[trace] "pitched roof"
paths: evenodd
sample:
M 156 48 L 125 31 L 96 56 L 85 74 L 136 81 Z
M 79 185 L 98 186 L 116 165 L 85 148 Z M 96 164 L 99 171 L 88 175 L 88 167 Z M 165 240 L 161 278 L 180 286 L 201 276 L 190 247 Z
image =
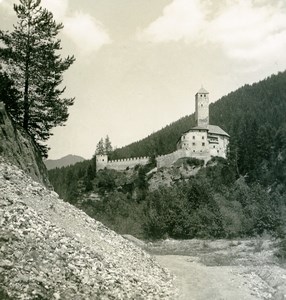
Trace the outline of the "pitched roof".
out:
M 209 94 L 209 93 L 206 89 L 205 90 L 202 86 L 199 91 L 198 90 L 197 94 Z
M 218 126 L 214 125 L 208 125 L 209 131 L 209 133 L 217 134 L 222 135 L 229 136 L 225 131 Z
M 199 130 L 206 130 L 209 132 L 207 133 L 214 134 L 228 136 L 229 138 L 229 135 L 222 129 L 218 126 L 214 125 L 209 125 L 204 127 L 200 126 L 193 127 L 188 131 Z

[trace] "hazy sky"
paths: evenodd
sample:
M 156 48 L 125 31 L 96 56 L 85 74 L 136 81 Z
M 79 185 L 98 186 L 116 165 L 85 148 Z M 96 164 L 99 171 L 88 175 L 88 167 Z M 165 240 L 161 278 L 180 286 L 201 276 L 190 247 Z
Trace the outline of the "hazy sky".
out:
M 77 154 L 89 159 L 94 153 L 97 142 L 108 134 L 113 145 L 120 147 L 142 138 L 172 122 L 186 115 L 194 112 L 194 95 L 202 85 L 210 92 L 210 100 L 214 101 L 243 85 L 260 80 L 272 74 L 286 69 L 286 1 L 272 0 L 81 0 L 42 0 L 42 4 L 54 13 L 56 20 L 63 22 L 65 27 L 61 33 L 62 45 L 62 55 L 74 54 L 77 60 L 64 75 L 67 89 L 66 96 L 72 96 L 76 98 L 74 106 L 70 110 L 70 117 L 65 127 L 56 128 L 49 142 L 51 149 L 48 156 L 53 159 L 69 154 Z M 12 5 L 16 1 L 0 0 L 0 29 L 10 29 L 12 23 L 16 21 Z

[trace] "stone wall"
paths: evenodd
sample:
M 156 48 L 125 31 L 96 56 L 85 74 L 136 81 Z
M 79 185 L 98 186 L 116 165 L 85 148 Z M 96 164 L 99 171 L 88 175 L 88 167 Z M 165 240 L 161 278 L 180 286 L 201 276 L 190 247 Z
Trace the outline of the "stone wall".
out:
M 114 160 L 109 161 L 108 159 L 104 160 L 103 155 L 98 155 L 97 158 L 97 170 L 104 169 L 104 168 L 117 170 L 120 171 L 125 170 L 128 168 L 133 168 L 137 165 L 146 165 L 149 161 L 150 158 L 148 157 L 130 158 Z
M 149 157 L 142 157 L 138 158 L 134 158 L 122 159 L 110 161 L 108 161 L 107 166 L 108 169 L 123 170 L 124 170 L 127 168 L 132 168 L 136 166 L 137 165 L 146 165 L 149 161 Z
M 176 151 L 166 155 L 159 156 L 156 158 L 157 164 L 157 168 L 166 167 L 171 167 L 173 163 L 175 163 L 178 159 L 186 157 L 195 158 L 203 160 L 206 162 L 207 161 L 211 158 L 210 157 L 209 153 L 205 152 L 196 152 L 196 153 L 189 150 L 180 149 Z
M 213 143 L 210 141 L 209 147 L 210 151 L 210 155 L 213 156 L 219 156 L 225 158 L 227 157 L 227 150 L 228 144 L 229 142 L 227 137 L 223 136 L 216 136 L 217 138 L 217 142 Z M 212 136 L 210 135 L 209 139 L 211 140 Z

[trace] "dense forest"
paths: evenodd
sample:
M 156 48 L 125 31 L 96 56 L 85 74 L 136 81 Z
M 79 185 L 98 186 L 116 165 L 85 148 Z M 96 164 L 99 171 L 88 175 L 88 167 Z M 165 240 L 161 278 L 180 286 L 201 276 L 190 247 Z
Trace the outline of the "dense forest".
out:
M 157 238 L 169 236 L 177 238 L 208 237 L 228 237 L 249 236 L 266 233 L 282 235 L 285 230 L 286 202 L 286 72 L 282 72 L 252 85 L 246 85 L 210 105 L 210 123 L 218 125 L 228 132 L 231 137 L 227 160 L 220 159 L 204 168 L 194 177 L 189 180 L 179 180 L 170 187 L 162 187 L 155 191 L 148 190 L 148 173 L 154 166 L 154 160 L 147 166 L 121 172 L 106 170 L 95 173 L 95 159 L 64 168 L 51 170 L 50 179 L 56 190 L 62 197 L 78 206 L 94 217 L 121 233 L 130 233 L 140 237 Z M 174 151 L 176 142 L 182 133 L 194 126 L 194 115 L 184 117 L 142 140 L 112 152 L 110 157 L 115 158 L 147 155 L 154 158 L 155 155 L 167 153 Z M 89 200 L 83 201 L 91 192 L 100 195 L 100 201 Z

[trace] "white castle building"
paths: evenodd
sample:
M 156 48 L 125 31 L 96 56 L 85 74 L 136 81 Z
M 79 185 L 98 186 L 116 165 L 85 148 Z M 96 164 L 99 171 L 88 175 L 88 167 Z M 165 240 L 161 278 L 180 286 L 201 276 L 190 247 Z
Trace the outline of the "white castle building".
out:
M 202 87 L 195 96 L 195 100 L 196 108 L 195 117 L 197 126 L 191 128 L 188 132 L 184 133 L 180 139 L 177 144 L 177 149 L 191 150 L 195 155 L 202 153 L 210 158 L 214 156 L 218 156 L 226 158 L 227 147 L 229 140 L 229 135 L 223 130 L 218 126 L 209 124 L 209 93 Z
M 177 143 L 177 150 L 169 154 L 160 156 L 156 158 L 158 168 L 165 167 L 169 167 L 179 159 L 186 157 L 195 158 L 203 160 L 206 162 L 216 156 L 226 158 L 227 148 L 229 141 L 229 135 L 222 129 L 218 126 L 209 124 L 209 93 L 202 87 L 195 96 L 195 112 L 196 126 L 183 134 Z M 97 155 L 96 158 L 97 166 L 97 170 L 106 168 L 109 169 L 124 170 L 129 167 L 130 169 L 136 165 L 146 165 L 149 161 L 149 157 L 116 160 L 114 161 L 109 161 L 107 155 Z

